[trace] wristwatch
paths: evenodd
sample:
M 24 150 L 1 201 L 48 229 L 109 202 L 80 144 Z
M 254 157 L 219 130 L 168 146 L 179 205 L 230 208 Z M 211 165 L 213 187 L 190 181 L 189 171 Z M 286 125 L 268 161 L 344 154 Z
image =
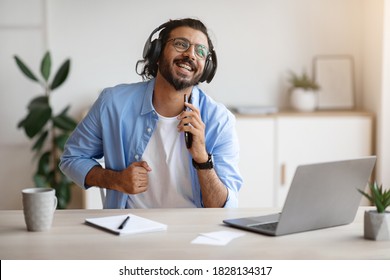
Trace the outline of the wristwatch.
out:
M 195 169 L 200 170 L 206 170 L 213 169 L 213 165 L 212 156 L 211 154 L 208 154 L 208 160 L 206 162 L 202 163 L 198 163 L 192 159 L 192 163 Z

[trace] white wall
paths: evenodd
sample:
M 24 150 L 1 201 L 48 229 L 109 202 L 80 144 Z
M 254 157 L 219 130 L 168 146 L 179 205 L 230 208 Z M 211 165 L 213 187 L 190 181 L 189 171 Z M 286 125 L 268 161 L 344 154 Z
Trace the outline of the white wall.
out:
M 0 166 L 0 209 L 12 209 L 21 207 L 21 197 L 18 191 L 23 187 L 27 187 L 32 186 L 31 175 L 33 171 L 32 158 L 30 151 L 30 144 L 26 139 L 22 131 L 16 129 L 17 122 L 25 115 L 25 110 L 28 100 L 37 93 L 37 88 L 31 83 L 24 79 L 19 71 L 15 66 L 13 58 L 13 54 L 19 54 L 33 65 L 37 65 L 42 55 L 45 48 L 44 31 L 45 30 L 43 0 L 33 0 L 29 1 L 21 0 L 0 0 L 0 102 L 0 157 L 1 161 Z
M 374 137 L 378 158 L 376 166 L 376 175 L 377 181 L 387 187 L 390 187 L 390 151 L 390 94 L 390 0 L 364 0 L 364 35 L 362 44 L 363 46 L 363 67 L 362 71 L 363 79 L 362 81 L 363 85 L 364 98 L 363 103 L 365 108 L 377 113 L 376 125 L 376 133 Z
M 238 1 L 226 0 L 200 0 L 193 2 L 174 0 L 157 1 L 109 0 L 0 0 L 0 56 L 1 60 L 0 91 L 0 154 L 2 158 L 0 165 L 1 190 L 0 209 L 20 208 L 19 189 L 32 184 L 31 175 L 34 168 L 31 164 L 30 144 L 22 132 L 16 129 L 16 124 L 26 113 L 25 108 L 31 97 L 39 92 L 35 85 L 24 78 L 15 65 L 11 55 L 18 54 L 37 72 L 39 62 L 47 47 L 51 50 L 55 69 L 67 57 L 72 59 L 71 73 L 67 82 L 55 92 L 53 100 L 56 110 L 61 110 L 67 103 L 72 105 L 72 114 L 78 116 L 96 99 L 99 92 L 105 87 L 121 83 L 140 81 L 134 70 L 136 61 L 141 58 L 143 46 L 151 31 L 162 23 L 170 19 L 189 16 L 199 18 L 209 27 L 219 60 L 217 75 L 211 84 L 202 85 L 211 96 L 227 105 L 274 105 L 282 108 L 287 106 L 286 86 L 286 76 L 289 70 L 300 71 L 305 69 L 311 73 L 313 56 L 323 54 L 351 54 L 355 60 L 356 93 L 358 107 L 376 108 L 380 97 L 374 97 L 374 102 L 364 94 L 367 90 L 379 87 L 377 78 L 367 78 L 370 72 L 364 72 L 365 64 L 373 58 L 382 59 L 376 55 L 382 46 L 366 45 L 365 40 L 368 31 L 380 43 L 382 39 L 381 22 L 382 12 L 376 8 L 385 0 L 245 0 Z M 371 70 L 378 71 L 379 62 L 371 64 Z M 372 12 L 367 12 L 366 7 L 372 7 Z
M 382 60 L 382 75 L 380 100 L 378 108 L 379 115 L 378 118 L 378 138 L 377 136 L 378 153 L 380 156 L 378 164 L 379 164 L 378 173 L 378 181 L 388 188 L 390 188 L 390 122 L 390 48 L 390 0 L 385 0 L 383 8 L 384 20 L 383 24 L 384 28 L 383 31 Z
M 246 0 L 242 1 L 222 0 L 198 0 L 195 4 L 177 0 L 153 1 L 115 1 L 72 0 L 68 1 L 48 1 L 48 27 L 49 47 L 60 57 L 71 56 L 74 62 L 72 76 L 67 88 L 62 89 L 67 93 L 58 95 L 58 103 L 78 98 L 73 110 L 78 111 L 80 107 L 89 105 L 103 87 L 118 83 L 139 81 L 140 77 L 134 71 L 135 62 L 141 58 L 144 42 L 154 28 L 171 18 L 186 17 L 196 17 L 204 21 L 210 29 L 219 59 L 219 65 L 216 77 L 211 84 L 203 86 L 211 96 L 228 105 L 246 105 L 250 104 L 286 106 L 286 76 L 289 69 L 300 72 L 304 69 L 311 72 L 313 56 L 321 54 L 350 54 L 355 57 L 357 68 L 356 73 L 360 81 L 361 57 L 362 47 L 361 43 L 362 7 L 360 0 L 327 1 L 321 0 Z M 357 87 L 359 97 L 361 92 L 361 87 Z

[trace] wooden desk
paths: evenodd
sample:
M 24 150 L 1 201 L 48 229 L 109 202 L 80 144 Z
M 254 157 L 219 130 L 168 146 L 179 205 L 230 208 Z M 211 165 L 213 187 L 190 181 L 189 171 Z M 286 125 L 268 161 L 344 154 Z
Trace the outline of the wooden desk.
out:
M 223 260 L 230 259 L 267 259 L 271 260 L 284 259 L 390 259 L 390 241 L 371 241 L 363 239 L 363 214 L 364 208 L 360 208 L 353 224 L 344 226 L 277 237 L 270 237 L 248 232 L 242 237 L 236 239 L 224 246 L 195 245 L 190 242 L 201 233 L 223 230 L 238 231 L 222 224 L 223 219 L 272 213 L 275 209 L 157 209 L 143 210 L 139 209 L 127 210 L 56 210 L 52 229 L 47 232 L 27 232 L 22 211 L 0 211 L 0 259 L 4 260 L 17 259 L 91 259 L 145 259 L 187 260 L 194 259 L 204 260 L 215 259 Z M 168 224 L 168 231 L 125 236 L 120 237 L 83 224 L 85 218 L 130 213 Z

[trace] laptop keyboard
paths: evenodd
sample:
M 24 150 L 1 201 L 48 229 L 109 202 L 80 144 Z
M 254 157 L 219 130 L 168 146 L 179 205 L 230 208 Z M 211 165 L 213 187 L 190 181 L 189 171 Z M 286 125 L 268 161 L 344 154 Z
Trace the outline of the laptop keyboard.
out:
M 263 229 L 271 231 L 275 231 L 277 226 L 278 222 L 271 222 L 273 223 L 269 223 L 261 224 L 251 225 L 252 228 L 261 229 Z

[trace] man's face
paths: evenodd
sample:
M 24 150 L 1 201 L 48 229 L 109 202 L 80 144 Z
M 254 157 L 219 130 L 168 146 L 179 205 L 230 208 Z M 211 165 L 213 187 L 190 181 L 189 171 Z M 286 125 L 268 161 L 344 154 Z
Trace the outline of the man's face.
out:
M 177 90 L 179 91 L 197 84 L 203 73 L 205 62 L 205 58 L 200 58 L 196 53 L 196 49 L 200 46 L 205 46 L 208 50 L 208 43 L 206 35 L 200 31 L 187 27 L 180 27 L 171 31 L 171 33 L 159 62 L 159 71 L 164 78 Z M 176 38 L 181 38 L 190 43 L 191 44 L 187 50 L 183 51 L 178 51 L 174 44 L 177 44 Z

